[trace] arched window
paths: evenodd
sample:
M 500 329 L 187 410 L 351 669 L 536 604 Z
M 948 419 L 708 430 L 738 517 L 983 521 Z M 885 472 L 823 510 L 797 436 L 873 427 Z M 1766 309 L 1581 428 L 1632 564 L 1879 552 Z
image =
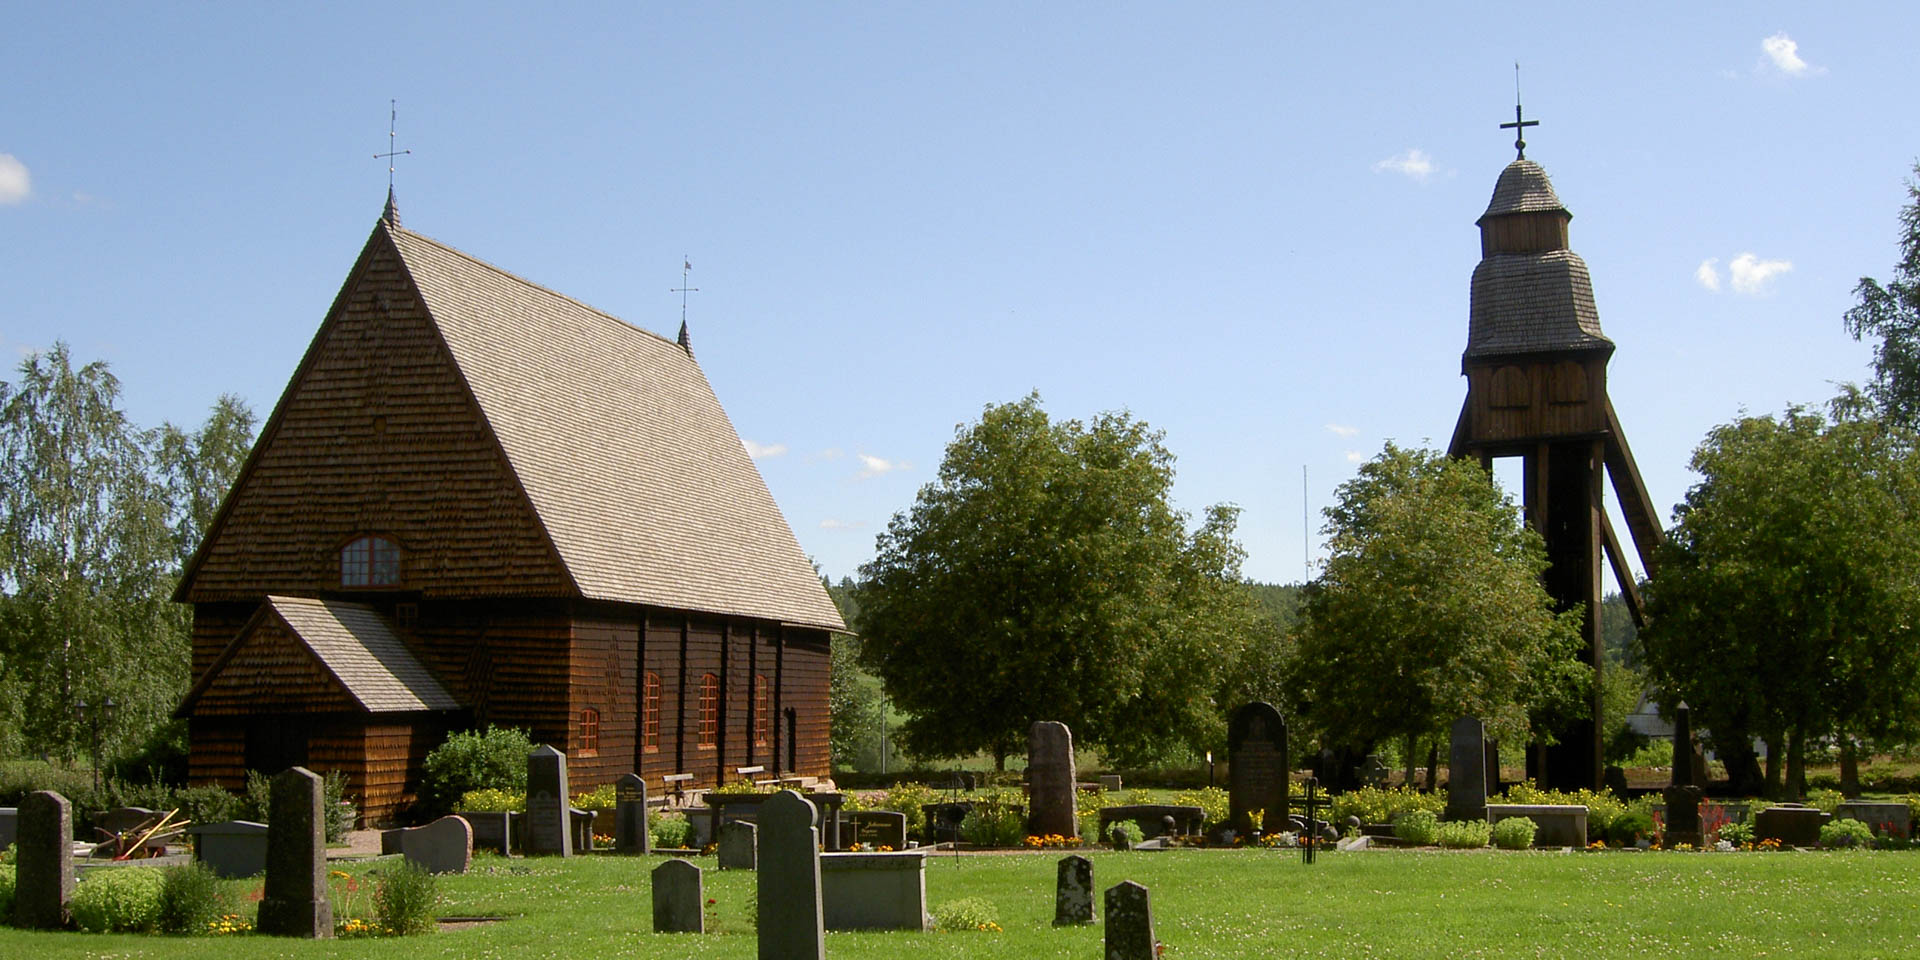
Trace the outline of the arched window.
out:
M 770 723 L 768 713 L 770 705 L 769 686 L 766 675 L 756 675 L 754 679 L 754 726 L 753 741 L 755 746 L 767 746 Z
M 342 587 L 377 587 L 394 586 L 400 583 L 401 554 L 398 547 L 392 540 L 376 536 L 362 536 L 351 541 L 340 550 L 340 582 Z
M 644 752 L 657 753 L 659 749 L 661 681 L 658 672 L 649 671 L 644 674 L 642 700 L 642 743 Z
M 698 735 L 697 746 L 704 749 L 713 749 L 717 743 L 719 696 L 719 684 L 717 676 L 711 673 L 707 673 L 702 676 L 700 689 Z
M 579 726 L 577 748 L 578 755 L 587 756 L 597 755 L 600 718 L 600 712 L 594 708 L 588 708 L 581 711 L 579 718 Z

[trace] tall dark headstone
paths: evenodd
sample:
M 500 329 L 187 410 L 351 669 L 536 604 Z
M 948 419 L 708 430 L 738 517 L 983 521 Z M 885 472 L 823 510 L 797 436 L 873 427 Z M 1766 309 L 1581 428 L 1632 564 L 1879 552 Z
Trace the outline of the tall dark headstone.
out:
M 793 790 L 781 790 L 762 804 L 758 817 L 757 931 L 759 960 L 824 960 L 824 922 L 820 862 L 820 839 L 817 810 L 812 803 Z
M 569 856 L 572 852 L 569 833 L 570 808 L 566 759 L 565 755 L 550 745 L 541 745 L 528 754 L 528 771 L 524 849 L 528 856 Z
M 297 765 L 272 778 L 268 818 L 267 861 L 263 894 L 255 927 L 260 934 L 315 939 L 333 937 L 334 929 L 331 904 L 326 884 L 324 783 L 321 777 Z
M 1689 706 L 1683 701 L 1675 706 L 1671 785 L 1661 792 L 1666 803 L 1665 842 L 1669 847 L 1683 843 L 1699 846 L 1703 841 L 1703 831 L 1698 809 L 1704 795 L 1701 772 L 1696 765 Z
M 1095 918 L 1092 870 L 1092 861 L 1086 857 L 1076 854 L 1061 858 L 1057 865 L 1055 925 L 1077 925 L 1094 923 Z
M 1105 891 L 1105 960 L 1156 960 L 1156 942 L 1148 888 L 1132 881 L 1126 881 Z
M 1044 836 L 1054 834 L 1069 838 L 1079 837 L 1075 796 L 1077 774 L 1071 732 L 1065 724 L 1055 721 L 1038 721 L 1031 726 L 1027 769 L 1031 806 L 1027 829 L 1030 835 Z
M 1485 737 L 1483 724 L 1478 718 L 1462 716 L 1451 727 L 1448 799 L 1445 815 L 1447 820 L 1486 820 L 1487 786 Z
M 1251 702 L 1236 710 L 1229 722 L 1229 783 L 1230 819 L 1233 829 L 1244 834 L 1256 828 L 1265 834 L 1285 830 L 1288 823 L 1289 770 L 1286 728 L 1277 710 L 1266 702 Z M 1262 810 L 1262 823 L 1250 823 L 1250 813 L 1255 810 Z
M 651 872 L 653 921 L 655 933 L 704 933 L 704 905 L 702 872 L 698 866 L 684 859 L 674 858 L 666 861 Z
M 72 827 L 70 802 L 60 794 L 52 791 L 37 791 L 22 799 L 18 807 L 13 922 L 16 926 L 37 929 L 51 929 L 65 926 L 70 915 L 70 903 L 75 889 L 75 877 L 72 862 Z
M 618 854 L 650 854 L 650 831 L 648 825 L 647 787 L 643 778 L 629 772 L 616 780 L 615 849 Z

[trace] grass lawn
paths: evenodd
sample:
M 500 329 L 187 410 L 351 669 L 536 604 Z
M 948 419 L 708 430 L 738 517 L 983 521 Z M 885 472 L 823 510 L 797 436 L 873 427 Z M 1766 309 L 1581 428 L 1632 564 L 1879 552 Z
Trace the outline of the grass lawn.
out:
M 1148 885 L 1167 958 L 1322 957 L 1894 957 L 1920 954 L 1920 854 L 1903 852 L 1669 853 L 1552 853 L 1387 851 L 1327 854 L 1310 868 L 1296 854 L 1271 851 L 1174 851 L 1163 853 L 1091 853 L 1098 890 L 1129 879 Z M 751 874 L 706 872 L 706 894 L 717 901 L 708 936 L 651 934 L 647 871 L 661 860 L 596 856 L 565 861 L 477 858 L 473 874 L 442 879 L 446 914 L 505 915 L 503 922 L 409 939 L 297 942 L 258 937 L 176 938 L 0 930 L 0 958 L 62 958 L 336 957 L 596 960 L 631 957 L 753 958 L 757 947 L 748 921 L 755 880 Z M 1051 925 L 1056 853 L 931 858 L 925 876 L 930 907 L 961 897 L 984 897 L 997 907 L 1003 933 L 827 934 L 828 953 L 835 958 L 1099 958 L 1101 928 L 1054 929 Z

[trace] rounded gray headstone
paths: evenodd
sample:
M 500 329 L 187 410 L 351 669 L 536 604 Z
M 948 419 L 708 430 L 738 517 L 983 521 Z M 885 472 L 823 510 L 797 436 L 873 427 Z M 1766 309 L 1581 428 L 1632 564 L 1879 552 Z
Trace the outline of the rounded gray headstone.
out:
M 651 872 L 653 920 L 655 933 L 704 933 L 704 904 L 702 872 L 698 866 L 684 859 L 675 858 L 665 861 Z

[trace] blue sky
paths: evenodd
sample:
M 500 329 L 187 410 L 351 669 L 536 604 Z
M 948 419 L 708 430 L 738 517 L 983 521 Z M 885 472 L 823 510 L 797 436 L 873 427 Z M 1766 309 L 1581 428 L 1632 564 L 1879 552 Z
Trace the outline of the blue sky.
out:
M 136 422 L 197 422 L 222 391 L 269 413 L 381 209 L 389 98 L 399 109 L 397 190 L 407 226 L 666 336 L 678 329 L 682 254 L 694 263 L 689 318 L 696 353 L 806 551 L 834 578 L 854 573 L 889 520 L 930 479 L 956 426 L 1036 388 L 1058 418 L 1124 407 L 1167 433 L 1182 509 L 1237 502 L 1250 577 L 1297 582 L 1334 487 L 1385 442 L 1445 444 L 1458 413 L 1476 220 L 1511 152 L 1515 60 L 1522 62 L 1530 147 L 1573 214 L 1572 245 L 1591 267 L 1603 328 L 1617 342 L 1609 388 L 1654 500 L 1665 512 L 1686 493 L 1689 453 L 1714 423 L 1831 397 L 1835 382 L 1864 379 L 1870 352 L 1839 325 L 1860 276 L 1887 276 L 1919 135 L 1912 120 L 1920 4 L 1872 4 L 1313 5 L 1129 4 L 643 4 L 13 5 L 0 60 L 0 353 L 9 371 L 21 354 L 66 339 L 78 357 L 110 362 Z

